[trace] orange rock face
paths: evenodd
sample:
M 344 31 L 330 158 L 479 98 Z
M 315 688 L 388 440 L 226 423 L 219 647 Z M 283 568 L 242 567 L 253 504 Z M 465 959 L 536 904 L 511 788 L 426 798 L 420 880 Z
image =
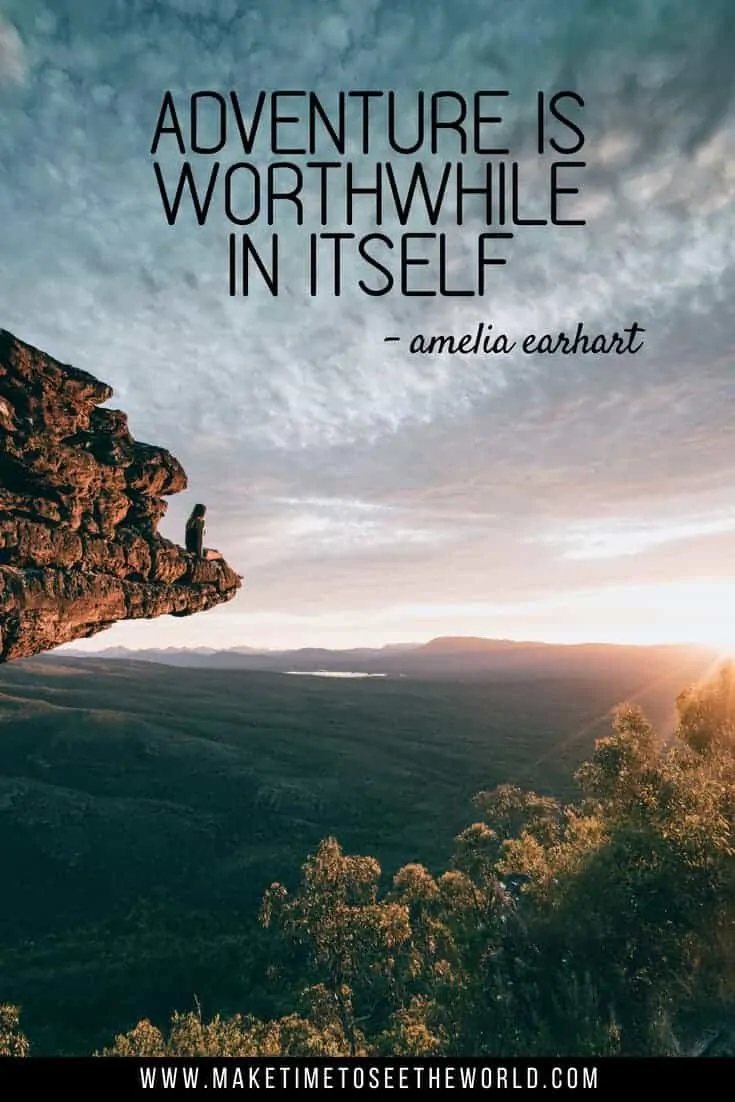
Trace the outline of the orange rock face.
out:
M 157 533 L 157 526 L 166 508 L 165 497 L 186 489 L 186 474 L 176 459 L 164 449 L 134 441 L 124 413 L 99 406 L 113 394 L 111 388 L 84 371 L 62 364 L 0 329 L 0 661 L 33 655 L 70 641 L 95 634 L 121 620 L 197 613 L 234 598 L 242 579 L 222 558 L 201 560 Z

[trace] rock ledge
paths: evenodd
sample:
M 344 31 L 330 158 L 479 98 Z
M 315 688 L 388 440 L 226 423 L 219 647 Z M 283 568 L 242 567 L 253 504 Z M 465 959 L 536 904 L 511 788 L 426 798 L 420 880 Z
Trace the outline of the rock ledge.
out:
M 197 613 L 234 598 L 242 581 L 223 559 L 200 559 L 158 534 L 157 527 L 167 507 L 164 497 L 186 489 L 186 472 L 167 450 L 133 440 L 124 412 L 100 407 L 113 393 L 110 387 L 84 371 L 61 363 L 0 329 L 0 661 L 29 656 L 106 629 L 121 620 Z

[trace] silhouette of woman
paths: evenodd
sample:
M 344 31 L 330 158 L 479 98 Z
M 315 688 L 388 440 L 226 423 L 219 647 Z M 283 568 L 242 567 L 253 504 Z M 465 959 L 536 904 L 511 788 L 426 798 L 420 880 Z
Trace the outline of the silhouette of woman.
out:
M 202 504 L 196 504 L 186 524 L 185 536 L 186 550 L 194 553 L 199 557 L 203 557 L 203 541 L 205 529 L 205 519 L 206 507 Z

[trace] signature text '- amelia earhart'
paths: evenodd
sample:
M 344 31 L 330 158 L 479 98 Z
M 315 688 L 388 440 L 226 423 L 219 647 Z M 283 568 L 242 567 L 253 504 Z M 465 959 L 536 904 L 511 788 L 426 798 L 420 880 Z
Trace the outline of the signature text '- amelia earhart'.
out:
M 579 320 L 573 330 L 561 330 L 553 332 L 529 333 L 517 340 L 486 322 L 479 322 L 474 330 L 460 335 L 416 333 L 409 338 L 409 352 L 413 354 L 438 355 L 498 355 L 509 354 L 517 350 L 527 355 L 636 355 L 645 345 L 642 335 L 647 331 L 637 321 L 626 327 L 610 332 L 585 332 L 585 323 Z M 398 336 L 386 336 L 384 342 L 399 342 L 403 339 Z

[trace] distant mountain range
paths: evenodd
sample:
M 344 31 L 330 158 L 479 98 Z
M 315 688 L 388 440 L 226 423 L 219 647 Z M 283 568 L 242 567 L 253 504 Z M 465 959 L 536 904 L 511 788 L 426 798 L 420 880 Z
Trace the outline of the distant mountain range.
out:
M 306 673 L 320 672 L 382 674 L 388 677 L 468 677 L 495 675 L 506 677 L 551 676 L 600 677 L 629 670 L 653 678 L 673 673 L 685 679 L 699 677 L 717 657 L 715 650 L 692 645 L 635 646 L 602 644 L 565 645 L 469 637 L 440 637 L 423 644 L 396 644 L 378 648 L 269 650 L 241 647 L 217 650 L 213 648 L 174 648 L 133 650 L 122 647 L 110 647 L 94 653 L 68 648 L 55 654 L 87 658 L 149 662 L 179 667 Z

